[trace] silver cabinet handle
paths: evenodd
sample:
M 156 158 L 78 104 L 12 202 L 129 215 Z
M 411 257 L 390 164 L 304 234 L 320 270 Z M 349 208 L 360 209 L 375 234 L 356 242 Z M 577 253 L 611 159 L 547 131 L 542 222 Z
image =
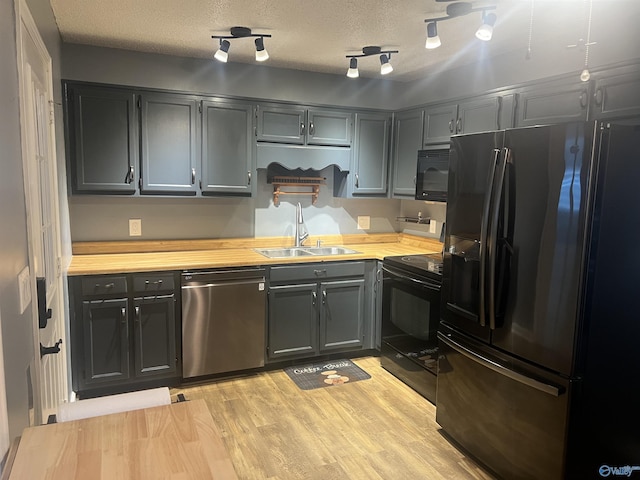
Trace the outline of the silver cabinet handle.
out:
M 587 94 L 586 90 L 583 90 L 580 95 L 580 104 L 582 108 L 585 108 L 587 105 Z
M 450 120 L 449 125 L 449 129 L 452 134 L 454 131 L 453 120 L 454 119 Z
M 359 177 L 358 173 L 355 173 L 355 187 L 358 188 L 359 188 Z
M 315 307 L 317 300 L 317 294 L 314 290 L 312 293 L 312 303 Z
M 140 308 L 139 306 L 135 306 L 134 311 L 135 309 L 135 317 L 136 321 L 140 322 Z
M 304 123 L 300 123 L 300 135 L 304 135 L 305 133 L 305 125 Z
M 315 275 L 319 275 L 326 274 L 326 269 L 314 269 L 314 273 Z
M 126 177 L 126 183 L 130 184 L 133 182 L 134 178 L 134 166 L 130 166 L 129 169 L 128 173 Z
M 121 321 L 122 323 L 126 323 L 126 308 L 124 307 L 122 308 L 121 309 Z
M 195 168 L 192 168 L 191 171 L 191 184 L 195 186 L 196 174 Z
M 248 171 L 247 174 L 248 181 L 248 185 L 251 185 L 251 180 L 252 178 L 251 171 Z
M 152 282 L 151 282 L 148 280 L 145 281 L 145 285 L 153 284 L 154 285 L 162 285 L 163 281 L 164 280 L 160 279 L 159 280 Z
M 457 133 L 461 133 L 462 131 L 462 127 L 461 118 L 458 118 L 456 122 L 456 131 Z
M 314 123 L 312 121 L 309 126 L 309 133 L 310 135 L 314 135 L 315 131 Z
M 104 283 L 103 288 L 108 289 L 110 289 L 114 287 L 115 285 L 113 282 L 111 283 L 105 284 Z M 100 284 L 96 284 L 95 286 L 96 288 L 100 288 L 101 285 Z
M 323 290 L 322 293 L 322 300 L 323 304 L 326 304 L 327 298 L 327 294 L 326 290 Z
M 594 94 L 594 98 L 596 105 L 600 106 L 601 104 L 602 106 L 603 98 L 603 92 L 602 88 L 598 88 Z

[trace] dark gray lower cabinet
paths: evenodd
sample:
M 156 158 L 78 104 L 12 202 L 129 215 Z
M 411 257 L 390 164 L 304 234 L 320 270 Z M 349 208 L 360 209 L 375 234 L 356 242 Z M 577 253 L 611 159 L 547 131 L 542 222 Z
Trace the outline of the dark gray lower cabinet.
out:
M 177 322 L 179 286 L 175 273 L 160 273 L 74 277 L 70 278 L 70 289 L 72 300 L 71 332 L 72 352 L 72 378 L 74 390 L 82 397 L 86 397 L 178 383 L 180 376 L 180 352 L 179 331 Z
M 365 347 L 365 295 L 364 262 L 341 262 L 335 263 L 312 264 L 272 267 L 270 273 L 268 333 L 268 360 L 310 357 L 333 352 L 359 350 Z

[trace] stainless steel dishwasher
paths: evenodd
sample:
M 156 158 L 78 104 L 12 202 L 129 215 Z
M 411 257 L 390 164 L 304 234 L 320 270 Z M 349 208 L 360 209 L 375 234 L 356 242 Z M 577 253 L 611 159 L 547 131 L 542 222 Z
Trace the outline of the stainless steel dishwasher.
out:
M 250 269 L 226 270 L 203 272 L 183 272 L 182 277 L 182 328 L 183 378 L 189 378 L 241 370 L 264 366 L 265 354 L 265 313 L 266 309 L 265 270 L 260 268 Z

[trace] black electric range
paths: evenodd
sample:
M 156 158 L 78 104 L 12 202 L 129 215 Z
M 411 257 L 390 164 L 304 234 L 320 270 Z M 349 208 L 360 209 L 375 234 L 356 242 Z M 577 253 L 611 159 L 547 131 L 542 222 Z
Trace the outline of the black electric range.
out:
M 383 261 L 383 305 L 381 347 L 381 366 L 435 404 L 438 350 L 437 331 L 440 318 L 440 290 L 442 274 L 442 254 L 422 254 L 385 257 Z

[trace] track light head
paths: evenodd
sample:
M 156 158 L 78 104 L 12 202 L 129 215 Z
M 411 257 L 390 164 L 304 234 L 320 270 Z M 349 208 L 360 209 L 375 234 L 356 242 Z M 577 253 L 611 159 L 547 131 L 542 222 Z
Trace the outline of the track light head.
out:
M 219 61 L 225 63 L 228 61 L 228 51 L 230 47 L 230 42 L 227 40 L 221 40 L 220 42 L 220 46 L 217 52 L 215 53 L 214 58 Z
M 260 38 L 256 38 L 255 42 L 256 48 L 256 52 L 255 57 L 256 61 L 266 61 L 269 57 L 269 55 L 267 51 L 264 46 L 264 42 L 263 37 L 258 37 Z
M 425 48 L 430 49 L 435 49 L 441 45 L 441 41 L 437 31 L 437 22 L 429 22 L 427 25 L 427 38 Z
M 357 65 L 357 59 L 355 58 L 351 58 L 350 61 L 350 65 L 346 75 L 350 78 L 357 78 L 359 77 L 359 73 Z
M 381 66 L 380 71 L 381 75 L 385 75 L 390 73 L 394 70 L 392 66 L 389 62 L 389 56 L 388 58 L 386 54 L 381 54 L 380 56 L 380 60 Z
M 487 41 L 491 40 L 493 31 L 493 27 L 497 19 L 496 15 L 493 13 L 489 13 L 483 16 L 483 23 L 477 31 L 475 35 L 479 39 L 483 41 Z

